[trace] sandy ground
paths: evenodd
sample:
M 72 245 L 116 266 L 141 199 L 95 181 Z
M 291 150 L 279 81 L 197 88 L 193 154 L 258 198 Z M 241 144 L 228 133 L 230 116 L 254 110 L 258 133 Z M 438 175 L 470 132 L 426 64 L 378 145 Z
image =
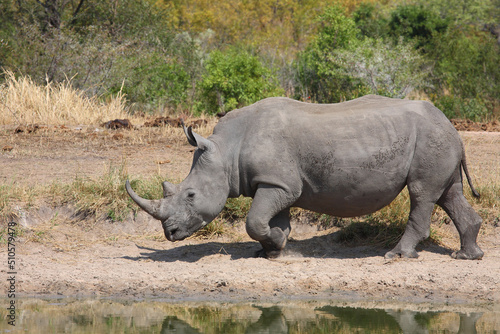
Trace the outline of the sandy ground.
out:
M 388 249 L 359 245 L 347 246 L 336 241 L 337 229 L 321 230 L 307 223 L 292 223 L 293 231 L 285 255 L 275 261 L 252 257 L 261 246 L 247 237 L 241 223 L 222 236 L 205 239 L 191 239 L 172 243 L 162 238 L 160 224 L 141 212 L 121 222 L 102 221 L 92 222 L 75 218 L 75 209 L 69 205 L 53 206 L 41 204 L 28 210 L 20 203 L 17 221 L 27 232 L 16 239 L 16 288 L 18 296 L 89 296 L 131 298 L 156 297 L 179 300 L 265 300 L 338 298 L 457 303 L 500 303 L 500 229 L 488 213 L 481 213 L 491 219 L 483 225 L 478 242 L 486 254 L 480 261 L 462 261 L 452 259 L 449 254 L 458 247 L 458 236 L 452 224 L 446 225 L 450 232 L 440 245 L 425 243 L 419 247 L 419 259 L 386 261 L 383 256 Z M 12 129 L 4 128 L 0 132 L 0 185 L 16 183 L 33 186 L 69 182 L 77 176 L 94 178 L 102 175 L 111 164 L 124 165 L 131 176 L 165 175 L 172 180 L 180 180 L 188 174 L 193 149 L 186 144 L 182 132 L 177 129 L 167 135 L 162 129 L 116 131 L 88 128 L 48 129 L 39 132 L 13 134 Z M 500 170 L 500 133 L 463 132 L 470 170 L 475 180 L 497 178 Z M 1 244 L 2 259 L 7 259 L 7 244 Z M 5 263 L 0 269 L 4 278 L 9 270 Z M 1 278 L 2 291 L 8 290 L 6 280 Z

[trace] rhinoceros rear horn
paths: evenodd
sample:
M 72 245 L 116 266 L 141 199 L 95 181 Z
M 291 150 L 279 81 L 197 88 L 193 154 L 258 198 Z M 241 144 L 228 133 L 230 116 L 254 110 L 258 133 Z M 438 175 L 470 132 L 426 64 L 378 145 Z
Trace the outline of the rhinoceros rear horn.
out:
M 164 181 L 162 184 L 163 190 L 163 194 L 165 198 L 169 196 L 171 196 L 175 194 L 176 190 L 176 186 L 173 184 L 167 181 Z
M 149 214 L 155 218 L 162 221 L 166 220 L 168 218 L 166 214 L 165 209 L 163 208 L 161 200 L 148 200 L 141 197 L 135 193 L 130 184 L 128 180 L 126 182 L 126 190 L 129 195 L 139 207 L 140 207 Z

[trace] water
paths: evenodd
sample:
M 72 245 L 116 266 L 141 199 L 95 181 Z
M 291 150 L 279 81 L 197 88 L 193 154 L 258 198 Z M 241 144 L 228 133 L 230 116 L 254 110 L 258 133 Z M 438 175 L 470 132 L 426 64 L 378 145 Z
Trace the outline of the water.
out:
M 7 310 L 3 306 L 0 312 L 0 333 L 173 333 L 222 333 L 226 334 L 235 333 L 468 333 L 500 333 L 500 307 L 492 305 L 480 307 L 412 304 L 399 305 L 395 303 L 361 302 L 306 301 L 264 303 L 260 302 L 251 303 L 189 302 L 177 303 L 156 301 L 81 300 L 54 299 L 49 300 L 26 299 L 18 301 L 15 327 L 7 323 Z M 6 305 L 7 301 L 3 300 L 1 305 Z

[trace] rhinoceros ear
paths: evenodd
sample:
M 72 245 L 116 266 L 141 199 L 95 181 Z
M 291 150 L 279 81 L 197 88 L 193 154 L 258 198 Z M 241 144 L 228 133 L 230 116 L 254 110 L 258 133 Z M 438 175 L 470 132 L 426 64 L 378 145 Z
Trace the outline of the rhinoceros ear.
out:
M 198 134 L 193 131 L 191 126 L 187 128 L 186 127 L 182 119 L 180 120 L 189 143 L 193 146 L 197 147 L 202 150 L 206 151 L 210 151 L 214 149 L 214 143 Z
M 181 118 L 180 120 L 185 134 L 188 140 L 189 144 L 196 147 L 197 145 L 196 140 L 192 134 L 192 131 L 190 126 L 189 129 L 185 126 L 184 120 Z

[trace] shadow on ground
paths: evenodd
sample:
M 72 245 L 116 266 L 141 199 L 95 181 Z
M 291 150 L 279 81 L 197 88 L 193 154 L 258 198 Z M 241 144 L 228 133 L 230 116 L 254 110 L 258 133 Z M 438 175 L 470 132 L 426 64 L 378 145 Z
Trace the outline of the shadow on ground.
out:
M 134 257 L 126 256 L 122 258 L 135 261 L 148 260 L 170 262 L 180 261 L 189 262 L 196 262 L 204 257 L 217 254 L 230 255 L 232 260 L 248 258 L 253 258 L 256 252 L 261 249 L 260 243 L 251 241 L 237 242 L 222 242 L 210 241 L 205 243 L 188 245 L 183 245 L 170 249 L 157 249 L 136 245 L 141 251 L 140 256 Z M 390 250 L 389 248 L 361 245 L 353 245 L 347 246 L 342 243 L 336 242 L 336 233 L 326 235 L 318 236 L 303 240 L 290 240 L 287 245 L 283 254 L 284 257 L 293 257 L 330 258 L 345 259 L 352 258 L 383 257 L 386 252 Z M 449 256 L 452 252 L 450 249 L 434 244 L 428 242 L 416 248 L 419 252 L 423 250 L 445 256 Z

